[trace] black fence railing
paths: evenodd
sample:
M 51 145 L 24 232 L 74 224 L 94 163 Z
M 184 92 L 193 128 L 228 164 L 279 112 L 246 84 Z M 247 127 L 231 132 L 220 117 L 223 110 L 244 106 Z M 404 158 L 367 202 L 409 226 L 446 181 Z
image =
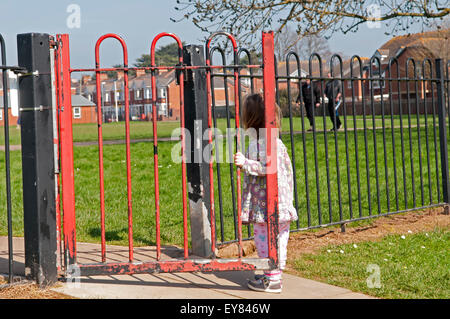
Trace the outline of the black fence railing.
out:
M 449 63 L 427 58 L 419 62 L 411 57 L 399 57 L 385 61 L 375 57 L 368 60 L 355 56 L 345 62 L 339 55 L 333 55 L 326 64 L 318 54 L 313 54 L 308 61 L 301 61 L 295 52 L 289 52 L 284 61 L 278 63 L 275 71 L 276 81 L 276 97 L 283 113 L 283 125 L 280 137 L 289 150 L 294 171 L 294 203 L 300 219 L 292 227 L 293 232 L 333 225 L 344 225 L 350 222 L 404 212 L 440 206 L 448 203 L 448 172 L 448 157 L 446 148 L 449 107 Z M 216 166 L 216 195 L 219 204 L 221 236 L 216 240 L 226 243 L 235 241 L 237 237 L 235 174 L 232 162 L 222 165 L 218 162 Z M 234 99 L 225 88 L 223 96 L 212 96 L 215 128 L 234 126 Z M 239 88 L 240 105 L 247 94 L 263 91 L 261 69 L 239 69 Z M 212 71 L 211 83 L 212 91 L 218 86 L 234 90 L 232 79 L 234 74 L 225 70 Z M 226 65 L 225 53 L 218 47 L 212 49 L 210 55 L 219 54 L 222 60 L 222 65 Z M 240 50 L 249 65 L 254 64 L 248 51 Z M 235 150 L 234 143 L 229 143 L 227 153 L 232 154 Z M 249 240 L 252 234 L 250 226 L 247 233 Z M 234 216 L 228 222 L 225 216 Z M 226 205 L 229 200 L 234 205 Z M 223 166 L 229 166 L 225 171 Z
M 29 75 L 26 69 L 16 66 L 8 66 L 6 59 L 6 45 L 4 39 L 0 33 L 0 44 L 1 60 L 0 69 L 1 75 L 0 86 L 1 112 L 0 127 L 3 131 L 4 135 L 4 145 L 0 145 L 0 171 L 5 178 L 0 178 L 0 219 L 1 217 L 0 225 L 5 225 L 6 220 L 6 248 L 5 241 L 0 239 L 2 243 L 0 251 L 0 275 L 6 274 L 8 285 L 20 280 L 15 275 L 19 270 L 14 268 L 15 262 L 14 263 L 13 236 L 13 217 L 12 212 L 17 203 L 11 199 L 17 197 L 16 194 L 12 194 L 11 157 L 10 135 L 9 131 L 11 127 L 10 118 L 12 114 L 9 93 L 9 76 L 8 72 L 12 72 L 20 76 L 24 76 Z M 19 192 L 19 197 L 23 193 Z M 0 230 L 4 234 L 4 229 Z M 22 197 L 20 201 L 22 204 Z
M 221 243 L 234 242 L 238 237 L 238 217 L 236 187 L 236 172 L 232 157 L 237 150 L 235 112 L 235 70 L 239 77 L 238 87 L 238 103 L 242 107 L 243 98 L 250 93 L 258 91 L 262 93 L 262 68 L 246 67 L 244 65 L 253 65 L 252 57 L 250 51 L 246 49 L 240 49 L 232 62 L 238 69 L 233 68 L 213 69 L 211 73 L 211 91 L 213 126 L 216 130 L 215 135 L 215 176 L 214 180 L 215 186 L 215 201 L 218 205 L 218 217 L 216 229 L 220 229 L 220 240 L 217 234 L 217 240 Z M 210 57 L 214 62 L 214 57 L 219 56 L 218 65 L 227 66 L 226 51 L 217 46 L 210 49 Z M 252 238 L 252 230 L 250 224 L 242 229 L 247 239 Z M 245 151 L 246 140 L 242 134 L 241 141 L 241 152 Z M 239 65 L 238 59 L 246 59 L 245 64 Z
M 444 203 L 440 173 L 446 163 L 439 162 L 442 144 L 447 144 L 447 136 L 442 134 L 437 119 L 444 105 L 439 105 L 437 97 L 442 91 L 442 81 L 435 75 L 440 66 L 427 59 L 422 63 L 421 77 L 418 76 L 418 67 L 414 59 L 407 58 L 402 72 L 399 61 L 393 58 L 383 65 L 378 58 L 370 58 L 368 65 L 363 65 L 360 58 L 355 56 L 349 61 L 347 74 L 344 73 L 343 60 L 337 55 L 332 56 L 326 77 L 323 63 L 318 55 L 313 55 L 309 61 L 308 76 L 291 76 L 288 59 L 286 77 L 279 76 L 277 80 L 286 80 L 288 115 L 291 124 L 295 121 L 292 117 L 292 85 L 294 80 L 301 84 L 297 100 L 303 109 L 310 108 L 313 120 L 311 133 L 305 130 L 304 112 L 301 110 L 302 126 L 302 142 L 295 136 L 291 125 L 289 131 L 292 158 L 294 162 L 303 153 L 303 175 L 297 169 L 297 181 L 305 181 L 303 190 L 298 188 L 296 207 L 301 217 L 306 207 L 306 220 L 299 219 L 297 230 L 344 223 L 399 212 L 436 206 Z M 322 108 L 320 129 L 316 119 L 313 93 L 315 85 L 319 87 L 319 104 Z M 308 177 L 308 169 L 313 161 L 315 174 L 313 178 Z M 362 115 L 356 111 L 356 99 L 360 100 Z M 317 59 L 317 71 L 313 72 L 313 59 Z M 311 94 L 310 98 L 303 95 L 305 91 Z M 307 80 L 313 89 L 307 90 Z M 360 93 L 355 94 L 357 85 Z M 297 73 L 301 74 L 298 64 Z
M 450 69 L 450 61 L 447 61 L 445 69 L 445 76 L 444 80 L 445 92 L 445 99 L 447 114 L 449 117 L 450 113 L 450 75 L 449 77 Z M 450 120 L 449 122 L 449 130 L 450 128 Z
M 8 262 L 8 283 L 12 283 L 14 278 L 13 265 L 13 243 L 12 220 L 11 188 L 10 159 L 9 130 L 9 114 L 8 77 L 8 73 L 7 71 L 12 69 L 12 67 L 8 67 L 6 61 L 6 48 L 5 41 L 0 33 L 1 63 L 0 71 L 2 72 L 2 86 L 3 112 L 4 144 L 4 152 L 5 174 L 6 215 L 8 240 L 7 241 L 8 252 L 7 256 Z

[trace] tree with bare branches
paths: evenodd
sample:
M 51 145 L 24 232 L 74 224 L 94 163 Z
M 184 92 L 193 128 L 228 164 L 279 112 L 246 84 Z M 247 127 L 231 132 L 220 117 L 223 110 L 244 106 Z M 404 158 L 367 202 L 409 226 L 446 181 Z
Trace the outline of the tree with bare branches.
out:
M 316 35 L 299 36 L 289 25 L 286 28 L 275 36 L 275 53 L 278 61 L 282 61 L 286 56 L 288 52 L 293 51 L 297 53 L 301 60 L 306 60 L 310 57 L 313 52 L 318 53 L 322 57 L 326 59 L 331 55 L 331 53 L 327 39 Z
M 421 39 L 424 47 L 426 47 L 438 57 L 443 59 L 445 61 L 450 61 L 450 16 L 448 16 L 440 23 L 436 22 L 431 26 L 430 30 L 434 30 L 433 38 L 431 41 L 426 38 Z
M 450 12 L 448 5 L 448 0 L 370 0 L 366 1 L 354 0 L 177 0 L 176 9 L 182 13 L 182 17 L 172 19 L 173 21 L 190 20 L 203 31 L 210 32 L 225 30 L 237 36 L 241 43 L 252 44 L 259 38 L 259 31 L 266 29 L 274 29 L 276 33 L 280 33 L 289 24 L 295 26 L 297 34 L 301 36 L 321 35 L 327 37 L 339 30 L 343 33 L 356 32 L 364 22 L 373 27 L 378 27 L 380 23 L 385 23 L 389 30 L 388 34 L 395 34 L 401 31 L 407 31 L 411 25 L 420 23 L 424 28 L 431 25 L 432 21 L 447 16 Z

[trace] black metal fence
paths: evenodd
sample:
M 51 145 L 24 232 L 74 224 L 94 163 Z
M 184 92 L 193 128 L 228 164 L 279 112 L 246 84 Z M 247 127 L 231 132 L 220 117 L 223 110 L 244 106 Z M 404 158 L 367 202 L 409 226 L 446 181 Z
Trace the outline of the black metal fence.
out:
M 400 66 L 401 62 L 393 58 L 383 65 L 379 58 L 371 58 L 366 66 L 358 56 L 351 57 L 346 75 L 341 57 L 337 55 L 332 56 L 326 77 L 320 56 L 314 54 L 309 61 L 308 77 L 293 76 L 289 69 L 289 56 L 297 57 L 291 52 L 286 59 L 286 76 L 278 76 L 276 81 L 286 80 L 288 117 L 289 121 L 289 137 L 285 140 L 290 143 L 292 161 L 299 164 L 296 169 L 296 207 L 301 217 L 297 224 L 297 230 L 338 224 L 411 210 L 433 207 L 448 202 L 448 180 L 442 172 L 448 171 L 445 125 L 440 127 L 439 122 L 445 123 L 445 105 L 440 97 L 443 93 L 444 85 L 441 60 L 424 59 L 421 64 L 421 76 L 418 75 L 419 65 L 412 57 L 405 59 L 403 71 Z M 319 87 L 319 105 L 323 110 L 318 118 L 315 114 L 313 90 L 299 90 L 299 100 L 303 102 L 301 110 L 301 139 L 295 136 L 292 113 L 292 84 L 295 80 L 299 82 L 309 80 Z M 309 107 L 312 114 L 312 132 L 307 132 L 303 110 Z M 317 72 L 313 70 L 313 59 L 317 60 Z M 312 93 L 309 99 L 301 94 L 306 91 Z M 357 112 L 357 98 L 362 112 Z M 321 121 L 322 127 L 318 128 L 317 119 Z M 299 63 L 296 70 L 301 75 Z M 354 94 L 358 84 L 359 94 Z M 302 155 L 304 161 L 296 161 Z M 336 84 L 335 92 L 330 88 Z M 298 180 L 304 187 L 299 188 Z
M 4 234 L 6 228 L 6 243 L 3 238 L 0 238 L 1 245 L 0 254 L 0 276 L 6 273 L 8 284 L 21 280 L 16 275 L 20 270 L 14 268 L 18 265 L 14 260 L 13 239 L 13 210 L 17 207 L 22 208 L 22 191 L 12 192 L 12 184 L 15 185 L 17 181 L 21 188 L 21 182 L 22 176 L 14 175 L 11 174 L 11 167 L 14 162 L 20 166 L 20 156 L 17 157 L 11 153 L 10 136 L 10 129 L 12 126 L 10 122 L 10 117 L 12 113 L 10 99 L 10 87 L 8 71 L 12 72 L 19 76 L 31 75 L 24 68 L 16 66 L 8 66 L 6 59 L 6 45 L 4 39 L 0 33 L 0 40 L 1 60 L 0 71 L 2 74 L 0 93 L 1 97 L 2 117 L 0 121 L 4 135 L 4 145 L 0 145 L 0 172 L 5 174 L 5 179 L 0 178 L 0 231 L 0 235 Z
M 237 144 L 235 138 L 236 132 L 231 129 L 235 127 L 234 115 L 235 109 L 234 92 L 236 88 L 234 86 L 234 72 L 235 68 L 225 68 L 221 69 L 216 69 L 211 72 L 211 90 L 213 127 L 217 129 L 215 137 L 215 151 L 216 161 L 215 176 L 214 180 L 215 184 L 215 202 L 219 204 L 218 214 L 220 227 L 216 225 L 216 229 L 220 229 L 220 243 L 225 243 L 232 242 L 238 239 L 238 227 L 236 185 L 236 176 L 234 163 L 232 161 L 232 155 L 237 149 Z M 238 51 L 231 64 L 238 67 L 239 81 L 239 85 L 238 89 L 239 95 L 239 105 L 242 105 L 243 99 L 247 94 L 257 92 L 256 80 L 262 81 L 262 70 L 259 68 L 246 68 L 239 60 L 243 55 L 248 65 L 253 65 L 252 57 L 249 50 L 243 48 Z M 215 55 L 219 55 L 219 59 L 218 65 L 227 66 L 226 51 L 217 46 L 210 49 L 210 56 L 213 61 Z M 247 237 L 245 239 L 251 238 L 252 234 L 251 225 L 246 226 Z M 246 143 L 243 135 L 241 141 L 241 151 L 244 152 Z M 225 230 L 232 228 L 233 238 L 230 237 Z M 224 140 L 227 142 L 223 145 L 219 142 Z M 222 120 L 222 126 L 218 121 Z M 222 95 L 218 96 L 216 92 Z
M 276 69 L 277 101 L 283 112 L 283 123 L 281 139 L 289 150 L 294 172 L 294 203 L 300 219 L 292 225 L 291 231 L 297 231 L 347 223 L 392 214 L 440 206 L 449 202 L 449 192 L 447 140 L 449 105 L 449 63 L 427 58 L 418 61 L 411 57 L 402 57 L 385 60 L 375 57 L 368 60 L 355 56 L 345 61 L 338 55 L 333 55 L 326 64 L 318 54 L 313 54 L 308 61 L 300 61 L 296 52 L 290 52 Z M 215 183 L 219 209 L 221 236 L 216 239 L 224 244 L 237 239 L 235 174 L 232 162 L 224 165 L 217 162 Z M 248 93 L 262 92 L 262 77 L 259 69 L 239 69 L 240 106 Z M 233 97 L 226 92 L 220 107 L 225 110 L 226 126 L 233 127 Z M 224 70 L 212 72 L 211 85 L 213 89 L 219 79 L 233 90 L 233 73 Z M 222 60 L 222 65 L 226 65 L 224 51 L 216 47 L 211 50 L 211 56 L 218 53 Z M 244 56 L 247 64 L 255 64 L 248 50 L 242 50 L 238 53 Z M 221 126 L 214 111 L 214 127 Z M 217 97 L 213 96 L 213 109 L 217 108 Z M 230 144 L 228 152 L 233 153 L 234 144 Z M 247 235 L 251 239 L 251 227 Z
M 6 59 L 6 48 L 5 41 L 0 33 L 1 60 L 2 64 L 0 68 L 2 72 L 3 109 L 4 144 L 4 159 L 6 176 L 5 180 L 6 198 L 6 212 L 8 239 L 8 282 L 12 283 L 14 278 L 13 265 L 13 244 L 12 221 L 11 189 L 10 162 L 9 128 L 8 109 L 9 104 L 8 87 L 8 77 L 7 70 L 11 70 L 12 68 L 7 66 Z

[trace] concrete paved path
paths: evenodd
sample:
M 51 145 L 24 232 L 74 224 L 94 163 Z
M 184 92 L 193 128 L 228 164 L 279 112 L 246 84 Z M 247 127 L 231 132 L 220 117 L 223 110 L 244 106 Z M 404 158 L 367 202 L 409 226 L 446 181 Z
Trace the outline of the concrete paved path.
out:
M 283 292 L 279 294 L 270 294 L 251 291 L 246 287 L 246 280 L 253 277 L 254 273 L 249 271 L 230 271 L 228 272 L 202 273 L 146 274 L 101 276 L 83 277 L 80 282 L 60 283 L 53 290 L 80 298 L 90 298 L 159 299 L 251 299 L 268 298 L 299 299 L 316 299 L 367 298 L 371 297 L 342 288 L 287 274 L 283 274 Z M 79 263 L 91 263 L 100 261 L 100 245 L 96 244 L 77 243 Z M 23 238 L 15 237 L 14 242 L 14 271 L 20 275 L 24 275 L 24 259 Z M 126 261 L 128 254 L 127 247 L 117 246 L 107 246 L 107 262 Z M 134 252 L 135 261 L 150 261 L 155 259 L 156 252 L 154 247 L 136 247 Z M 0 273 L 8 273 L 7 237 L 0 237 Z M 178 248 L 168 246 L 162 248 L 162 259 L 179 258 L 183 254 Z

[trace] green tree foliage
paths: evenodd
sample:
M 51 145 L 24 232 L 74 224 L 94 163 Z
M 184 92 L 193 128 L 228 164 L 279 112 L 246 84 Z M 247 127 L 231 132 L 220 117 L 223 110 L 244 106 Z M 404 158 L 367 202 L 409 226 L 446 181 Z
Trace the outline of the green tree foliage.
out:
M 155 52 L 156 65 L 174 66 L 174 65 L 178 64 L 178 47 L 177 43 L 172 43 L 167 45 L 159 47 Z M 135 67 L 151 67 L 151 58 L 150 54 L 142 54 L 141 57 L 137 58 L 134 64 Z M 109 78 L 117 78 L 117 72 L 113 71 L 108 71 L 107 73 Z M 131 70 L 129 72 L 129 76 L 135 76 L 136 72 Z M 122 65 L 113 65 L 113 67 L 122 67 Z M 150 71 L 146 71 L 146 73 L 150 73 Z
M 156 49 L 155 55 L 155 59 L 156 65 L 163 65 L 172 66 L 178 64 L 178 47 L 177 43 L 173 43 L 166 45 Z M 144 54 L 136 60 L 135 67 L 147 67 L 151 66 L 151 58 L 150 54 Z

